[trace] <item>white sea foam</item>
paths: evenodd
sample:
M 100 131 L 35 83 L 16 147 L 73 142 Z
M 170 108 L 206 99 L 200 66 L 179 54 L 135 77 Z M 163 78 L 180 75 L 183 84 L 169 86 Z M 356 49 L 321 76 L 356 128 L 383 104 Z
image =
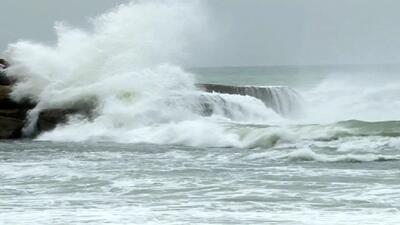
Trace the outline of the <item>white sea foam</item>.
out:
M 56 25 L 58 41 L 54 47 L 24 41 L 10 45 L 7 53 L 12 65 L 9 74 L 17 77 L 19 81 L 12 94 L 17 101 L 27 97 L 38 102 L 37 106 L 30 114 L 30 125 L 24 131 L 32 132 L 39 112 L 45 109 L 71 107 L 77 104 L 97 104 L 96 117 L 91 120 L 72 118 L 67 125 L 58 127 L 55 131 L 43 135 L 38 139 L 45 140 L 83 141 L 87 140 L 129 142 L 146 142 L 164 144 L 175 144 L 217 146 L 244 146 L 241 142 L 238 134 L 228 132 L 218 121 L 263 122 L 280 120 L 279 116 L 267 107 L 259 99 L 247 96 L 216 94 L 207 94 L 197 90 L 193 76 L 170 64 L 179 61 L 189 40 L 195 40 L 203 33 L 202 28 L 205 22 L 203 7 L 198 1 L 185 2 L 179 1 L 145 1 L 137 3 L 133 2 L 119 7 L 93 20 L 93 29 L 89 31 L 67 27 L 61 24 Z M 208 114 L 211 118 L 205 119 L 203 114 Z
M 302 93 L 309 105 L 303 119 L 291 120 L 283 119 L 261 101 L 253 97 L 202 92 L 195 87 L 195 77 L 174 65 L 184 55 L 186 42 L 203 36 L 205 19 L 202 4 L 192 1 L 145 1 L 122 6 L 93 20 L 93 28 L 90 32 L 57 24 L 58 42 L 54 47 L 28 42 L 20 42 L 9 46 L 8 57 L 13 65 L 9 72 L 20 79 L 12 95 L 17 101 L 28 96 L 39 103 L 29 116 L 32 123 L 40 110 L 55 108 L 68 108 L 78 104 L 93 104 L 97 105 L 93 118 L 71 117 L 67 123 L 39 136 L 38 140 L 62 141 L 93 141 L 97 143 L 9 142 L 1 142 L 0 184 L 1 188 L 0 224 L 43 224 L 54 223 L 77 224 L 122 224 L 180 224 L 185 223 L 254 224 L 396 224 L 399 220 L 400 189 L 398 180 L 399 138 L 400 129 L 397 122 L 369 123 L 358 121 L 336 122 L 351 119 L 377 120 L 398 119 L 400 109 L 398 84 L 358 77 L 353 80 L 329 78 L 315 89 Z M 176 145 L 250 148 L 244 149 L 207 148 L 172 146 L 166 144 Z M 161 145 L 102 143 L 98 142 L 152 143 Z M 283 102 L 278 102 L 284 109 L 291 108 Z
M 372 154 L 350 154 L 337 156 L 333 155 L 319 154 L 309 149 L 300 149 L 281 157 L 284 158 L 288 158 L 286 159 L 297 161 L 297 160 L 304 161 L 308 161 L 331 162 L 365 162 L 382 161 L 399 160 L 400 158 L 397 156 L 388 156 Z
M 304 148 L 291 151 L 282 151 L 276 150 L 251 154 L 253 155 L 248 156 L 248 159 L 255 160 L 262 159 L 266 159 L 282 161 L 282 160 L 295 161 L 307 161 L 326 162 L 330 163 L 337 162 L 350 162 L 357 163 L 366 162 L 389 161 L 395 161 L 400 160 L 400 157 L 397 155 L 390 155 L 374 154 L 370 153 L 366 154 L 365 153 L 357 154 L 352 153 L 348 154 L 337 155 L 333 154 L 319 153 L 314 151 L 309 148 Z
M 373 73 L 375 74 L 358 73 L 354 74 L 331 74 L 326 78 L 316 87 L 309 91 L 303 93 L 308 104 L 305 108 L 308 111 L 306 121 L 311 121 L 315 123 L 330 123 L 338 121 L 351 120 L 377 121 L 400 120 L 399 114 L 397 113 L 400 109 L 400 84 L 397 75 Z
M 29 113 L 30 125 L 26 127 L 25 132 L 32 132 L 39 112 L 45 109 L 58 108 L 70 108 L 77 104 L 96 104 L 95 116 L 89 120 L 84 118 L 72 117 L 68 123 L 40 136 L 38 140 L 79 141 L 111 141 L 133 143 L 181 144 L 195 146 L 207 146 L 253 148 L 269 148 L 279 144 L 299 142 L 305 143 L 309 140 L 332 140 L 347 136 L 365 134 L 354 129 L 336 124 L 321 127 L 315 126 L 288 126 L 307 123 L 327 123 L 351 119 L 379 120 L 398 119 L 400 105 L 398 84 L 384 82 L 377 87 L 372 81 L 356 83 L 354 79 L 364 80 L 354 75 L 351 80 L 334 77 L 323 82 L 316 88 L 303 94 L 309 104 L 303 117 L 290 120 L 283 119 L 261 101 L 253 97 L 213 93 L 206 93 L 196 88 L 194 76 L 173 65 L 186 56 L 185 46 L 204 36 L 203 28 L 207 27 L 206 13 L 200 1 L 139 1 L 122 5 L 111 11 L 92 20 L 93 28 L 89 30 L 75 29 L 59 23 L 55 27 L 59 39 L 56 45 L 51 46 L 24 41 L 10 45 L 7 54 L 12 66 L 9 70 L 10 75 L 17 77 L 19 81 L 12 94 L 14 99 L 30 98 L 38 103 L 36 108 Z M 285 96 L 279 96 L 274 102 L 287 114 L 289 107 L 285 103 Z M 241 124 L 261 124 L 264 128 L 242 128 Z M 279 128 L 264 127 L 278 124 Z M 293 100 L 293 96 L 289 94 L 286 98 Z M 253 90 L 255 96 L 261 95 Z

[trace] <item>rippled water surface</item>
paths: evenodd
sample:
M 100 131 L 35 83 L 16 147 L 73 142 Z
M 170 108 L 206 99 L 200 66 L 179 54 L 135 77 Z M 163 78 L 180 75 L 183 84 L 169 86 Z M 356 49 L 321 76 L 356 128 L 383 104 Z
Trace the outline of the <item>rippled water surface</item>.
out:
M 67 118 L 65 123 L 46 133 L 41 133 L 35 140 L 10 142 L 0 142 L 0 225 L 158 224 L 222 224 L 337 225 L 400 224 L 400 65 L 349 66 L 274 66 L 203 68 L 184 68 L 167 62 L 191 62 L 191 46 L 213 37 L 213 29 L 209 29 L 206 9 L 197 1 L 133 1 L 92 19 L 88 29 L 56 25 L 57 40 L 51 45 L 22 40 L 9 46 L 6 58 L 12 63 L 6 74 L 18 80 L 11 96 L 16 100 L 34 100 L 37 104 L 27 115 L 25 134 L 35 133 L 36 125 L 40 112 L 56 109 L 94 108 L 88 117 L 76 115 Z M 205 84 L 237 85 L 246 87 L 219 87 L 219 91 L 205 88 Z
M 308 149 L 304 149 L 295 144 L 279 144 L 270 149 L 197 148 L 173 146 L 130 144 L 126 145 L 109 143 L 85 144 L 39 142 L 0 142 L 0 224 L 206 224 L 396 224 L 400 219 L 400 177 L 399 156 L 396 145 L 400 141 L 386 137 L 380 145 L 375 146 L 375 150 L 379 150 L 381 154 L 375 154 L 373 150 L 339 149 L 335 141 L 318 141 Z

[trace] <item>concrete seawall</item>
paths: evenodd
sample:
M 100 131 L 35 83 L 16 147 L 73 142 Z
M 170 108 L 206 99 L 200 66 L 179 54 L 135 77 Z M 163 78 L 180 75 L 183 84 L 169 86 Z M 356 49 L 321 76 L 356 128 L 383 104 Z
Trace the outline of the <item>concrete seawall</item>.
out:
M 283 116 L 289 116 L 299 109 L 299 95 L 294 90 L 287 87 L 267 87 L 245 86 L 232 86 L 213 84 L 198 84 L 197 87 L 207 92 L 214 92 L 226 94 L 243 95 L 247 95 L 261 100 L 267 106 Z M 35 108 L 35 104 L 28 101 L 20 102 L 15 102 L 10 98 L 13 82 L 7 77 L 4 69 L 9 64 L 3 66 L 0 76 L 0 139 L 17 139 L 25 137 L 22 131 L 27 122 L 27 117 L 29 110 Z M 64 109 L 49 109 L 39 112 L 35 128 L 35 132 L 30 136 L 32 137 L 46 131 L 52 130 L 59 124 L 67 122 L 70 115 L 81 114 L 89 118 L 92 116 L 92 111 L 97 106 L 91 105 L 78 105 L 74 108 Z M 206 116 L 213 112 L 210 108 L 205 107 L 202 113 Z
M 299 97 L 295 91 L 286 87 L 259 87 L 247 86 L 232 86 L 212 84 L 198 84 L 197 86 L 201 89 L 207 92 L 214 92 L 227 94 L 246 95 L 260 99 L 268 107 L 269 107 L 278 113 L 285 116 L 289 116 L 299 108 Z M 17 139 L 25 137 L 23 134 L 22 130 L 25 125 L 28 111 L 34 108 L 34 104 L 28 102 L 18 103 L 13 101 L 9 96 L 11 92 L 12 86 L 8 85 L 0 85 L 0 139 Z M 91 111 L 95 106 L 81 106 L 81 107 L 70 109 L 48 109 L 39 113 L 35 131 L 33 136 L 53 129 L 59 124 L 65 123 L 68 119 L 68 115 L 81 114 L 90 117 Z
M 256 98 L 260 100 L 268 107 L 272 109 L 279 114 L 283 116 L 289 117 L 293 116 L 298 113 L 301 109 L 301 98 L 299 94 L 294 90 L 288 87 L 284 86 L 232 86 L 216 84 L 198 84 L 197 86 L 202 89 L 208 92 L 213 92 L 229 94 L 244 95 L 250 96 Z

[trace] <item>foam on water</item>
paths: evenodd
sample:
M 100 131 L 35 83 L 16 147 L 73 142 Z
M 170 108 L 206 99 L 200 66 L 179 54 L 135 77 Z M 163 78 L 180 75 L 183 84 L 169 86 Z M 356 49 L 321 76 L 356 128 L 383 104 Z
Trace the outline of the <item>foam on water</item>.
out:
M 215 84 L 201 84 L 200 87 L 210 92 L 225 93 L 238 95 L 251 96 L 255 98 L 259 99 L 268 107 L 272 109 L 279 114 L 288 117 L 300 117 L 302 109 L 301 111 L 302 100 L 298 92 L 286 86 L 230 86 Z
M 12 66 L 7 72 L 19 80 L 12 94 L 16 100 L 30 98 L 39 104 L 30 114 L 30 123 L 25 132 L 31 132 L 38 113 L 42 110 L 56 108 L 68 108 L 80 105 L 96 105 L 92 118 L 72 116 L 67 123 L 39 136 L 36 141 L 0 142 L 0 223 L 15 224 L 251 224 L 395 224 L 399 221 L 400 198 L 399 171 L 398 167 L 400 143 L 400 88 L 397 76 L 389 78 L 353 74 L 349 76 L 333 75 L 315 87 L 301 92 L 305 102 L 304 113 L 288 119 L 281 116 L 291 114 L 298 94 L 289 88 L 269 88 L 245 87 L 233 94 L 204 92 L 197 87 L 195 77 L 176 65 L 186 56 L 185 46 L 209 33 L 203 4 L 197 1 L 177 1 L 145 0 L 123 5 L 92 20 L 93 29 L 85 30 L 57 24 L 58 43 L 52 46 L 24 41 L 10 45 L 7 54 Z
M 179 60 L 188 40 L 195 40 L 205 23 L 203 7 L 199 2 L 161 1 L 148 1 L 123 5 L 93 20 L 93 30 L 88 31 L 67 27 L 61 24 L 56 25 L 58 41 L 54 47 L 24 41 L 10 45 L 7 53 L 12 65 L 9 72 L 12 76 L 16 76 L 19 81 L 11 95 L 17 100 L 30 98 L 38 103 L 36 108 L 30 114 L 30 124 L 25 128 L 26 133 L 32 132 L 39 112 L 45 109 L 73 107 L 78 104 L 97 104 L 94 120 L 72 118 L 68 124 L 38 138 L 42 140 L 64 140 L 73 141 L 96 140 L 124 142 L 148 142 L 152 143 L 218 146 L 242 146 L 237 134 L 226 132 L 224 127 L 217 121 L 261 122 L 282 120 L 279 116 L 257 99 L 249 96 L 218 94 L 207 94 L 197 89 L 192 75 L 170 64 Z
M 304 107 L 307 112 L 308 116 L 307 120 L 316 123 L 328 123 L 347 120 L 381 121 L 400 120 L 399 114 L 397 113 L 400 109 L 400 83 L 397 74 L 383 73 L 376 72 L 372 74 L 364 73 L 342 74 L 332 74 L 328 76 L 318 85 L 314 88 L 303 93 L 304 98 L 308 105 Z
M 392 83 L 393 79 L 369 78 L 355 74 L 349 78 L 336 75 L 329 77 L 316 87 L 302 93 L 305 101 L 304 113 L 298 112 L 302 101 L 295 90 L 285 87 L 222 87 L 224 93 L 206 93 L 195 85 L 196 81 L 193 75 L 174 65 L 185 57 L 185 47 L 203 35 L 203 28 L 207 27 L 205 7 L 198 1 L 187 2 L 179 1 L 139 1 L 122 5 L 111 11 L 92 20 L 93 29 L 87 30 L 68 27 L 59 23 L 56 26 L 58 41 L 56 45 L 52 46 L 23 41 L 10 45 L 7 54 L 12 66 L 8 72 L 19 80 L 12 94 L 16 100 L 30 98 L 38 103 L 36 108 L 29 113 L 30 122 L 25 130 L 26 133 L 33 132 L 38 113 L 44 109 L 67 108 L 82 104 L 96 105 L 94 118 L 71 117 L 68 123 L 40 136 L 38 140 L 77 141 L 105 141 L 135 143 L 177 144 L 195 146 L 216 146 L 248 148 L 271 147 L 279 143 L 308 140 L 332 140 L 350 136 L 371 135 L 398 136 L 398 131 L 384 128 L 373 133 L 364 131 L 362 127 L 366 124 L 358 124 L 354 127 L 348 127 L 336 121 L 357 119 L 374 121 L 391 119 L 398 120 L 400 107 L 398 83 Z M 297 124 L 317 124 L 330 124 L 326 126 L 303 126 Z M 258 124 L 265 128 L 253 129 L 249 124 Z M 284 119 L 280 115 L 288 116 L 292 119 Z
M 393 161 L 386 156 L 361 155 L 351 152 L 343 156 L 337 155 L 332 150 L 304 149 L 247 150 L 231 148 L 197 148 L 177 146 L 104 143 L 94 143 L 15 142 L 17 143 L 1 143 L 0 187 L 0 223 L 11 224 L 52 224 L 56 223 L 79 224 L 119 224 L 123 223 L 136 224 L 211 224 L 370 224 L 392 224 L 399 219 L 399 189 L 397 161 Z

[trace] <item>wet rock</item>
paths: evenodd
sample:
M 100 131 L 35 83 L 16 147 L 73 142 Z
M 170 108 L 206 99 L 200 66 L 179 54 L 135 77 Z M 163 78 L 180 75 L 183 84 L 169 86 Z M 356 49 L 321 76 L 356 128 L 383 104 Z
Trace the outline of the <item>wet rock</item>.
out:
M 9 97 L 10 92 L 11 94 L 11 87 L 9 86 L 5 86 L 1 85 L 0 88 L 0 100 L 8 99 Z
M 214 84 L 197 84 L 197 87 L 207 92 L 213 92 L 227 94 L 237 95 L 248 96 L 261 100 L 266 106 L 282 116 L 286 117 L 293 118 L 301 114 L 302 110 L 302 103 L 303 101 L 299 93 L 298 93 L 293 89 L 286 86 L 234 86 Z
M 6 74 L 5 70 L 9 65 L 7 61 L 3 59 L 0 59 L 0 85 L 10 85 L 11 83 L 10 79 L 6 76 Z
M 9 63 L 4 59 L 0 58 L 0 69 L 5 69 L 9 67 Z
M 10 66 L 8 62 L 6 60 L 2 59 L 0 59 L 0 85 L 7 85 L 5 86 L 14 85 L 16 83 L 16 79 L 15 77 L 11 77 L 7 75 L 7 71 L 6 69 Z
M 12 90 L 10 86 L 6 86 L 0 85 L 0 139 L 12 139 L 21 138 L 22 130 L 26 116 L 27 112 L 33 105 L 26 103 L 18 103 L 12 100 L 9 96 Z
M 12 84 L 11 80 L 7 77 L 5 72 L 4 71 L 0 71 L 0 85 L 10 85 Z
M 73 115 L 78 115 L 89 116 L 89 112 L 85 110 L 79 109 L 48 109 L 41 112 L 40 112 L 37 123 L 37 133 L 40 133 L 53 130 L 57 127 L 57 125 L 63 124 L 67 122 L 69 117 Z
M 26 115 L 26 111 L 24 111 L 20 109 L 0 109 L 0 116 L 12 118 L 23 120 L 25 119 Z
M 61 124 L 67 122 L 68 115 L 70 115 L 76 113 L 76 111 L 75 110 L 57 109 L 51 109 L 40 112 L 39 117 L 37 123 L 37 130 L 39 133 L 52 130 L 59 124 Z
M 2 116 L 0 112 L 0 139 L 14 139 L 21 138 L 22 134 L 22 129 L 24 125 L 24 121 L 25 120 L 7 116 Z
M 229 94 L 240 94 L 238 90 L 239 87 L 233 86 L 224 85 L 214 84 L 197 84 L 197 87 L 207 92 L 215 92 Z
M 11 109 L 18 108 L 18 104 L 11 100 L 9 96 L 10 92 L 11 94 L 11 90 L 10 86 L 4 86 L 0 85 L 0 109 Z
M 0 110 L 9 109 L 18 109 L 24 111 L 34 108 L 35 104 L 31 102 L 31 101 L 27 99 L 20 102 L 16 102 L 11 99 L 10 96 L 11 90 L 12 92 L 11 86 L 4 86 L 0 85 Z

